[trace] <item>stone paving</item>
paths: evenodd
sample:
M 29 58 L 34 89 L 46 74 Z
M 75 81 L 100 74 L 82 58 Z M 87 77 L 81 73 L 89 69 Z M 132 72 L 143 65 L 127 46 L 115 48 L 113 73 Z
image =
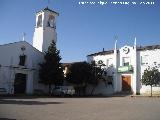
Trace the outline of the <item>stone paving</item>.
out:
M 19 97 L 15 98 L 0 98 L 0 120 L 160 120 L 160 98 L 140 97 L 139 98 L 135 97 L 131 97 L 127 96 L 128 97 L 117 97 L 95 98 L 29 98 L 23 98 Z

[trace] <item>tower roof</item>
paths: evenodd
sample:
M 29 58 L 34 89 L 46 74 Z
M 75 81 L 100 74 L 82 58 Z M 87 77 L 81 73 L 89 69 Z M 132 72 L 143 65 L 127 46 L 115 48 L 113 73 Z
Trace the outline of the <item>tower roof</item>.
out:
M 38 13 L 44 11 L 42 12 L 46 11 L 49 11 L 54 13 L 58 15 L 59 17 L 59 13 L 52 10 L 47 7 L 45 8 L 44 9 L 37 12 Z

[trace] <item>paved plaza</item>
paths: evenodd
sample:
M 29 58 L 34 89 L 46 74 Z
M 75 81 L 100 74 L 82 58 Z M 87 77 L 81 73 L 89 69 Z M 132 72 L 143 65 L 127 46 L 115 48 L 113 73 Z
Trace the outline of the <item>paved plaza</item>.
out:
M 32 98 L 28 97 L 24 98 L 19 97 L 15 98 L 0 98 L 0 119 L 3 120 L 160 120 L 160 98 L 140 97 L 134 97 L 132 98 L 128 96 L 126 97 L 117 97 L 95 98 Z

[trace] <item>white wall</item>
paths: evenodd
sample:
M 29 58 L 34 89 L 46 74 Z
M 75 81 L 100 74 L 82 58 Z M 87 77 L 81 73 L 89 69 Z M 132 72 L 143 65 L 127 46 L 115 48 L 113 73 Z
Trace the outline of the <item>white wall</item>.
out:
M 33 39 L 33 46 L 39 50 L 39 51 L 44 52 L 48 50 L 48 48 L 52 41 L 53 39 L 56 43 L 57 39 L 57 37 L 56 28 L 54 28 L 48 27 L 48 23 L 49 15 L 53 15 L 56 19 L 57 16 L 58 15 L 50 11 L 46 10 L 43 10 L 39 12 L 36 15 L 36 25 L 37 23 L 39 14 L 40 15 L 42 15 L 42 27 L 39 27 L 35 26 L 35 29 Z M 55 24 L 56 26 L 56 22 L 55 20 Z
M 141 71 L 140 75 L 141 79 L 144 72 L 144 70 L 148 68 L 150 65 L 150 68 L 157 66 L 157 68 L 160 72 L 160 49 L 156 49 L 154 50 L 150 50 L 140 51 L 140 56 L 143 56 L 147 55 L 148 57 L 147 63 L 149 64 L 143 64 L 142 66 L 141 61 L 141 57 L 140 57 L 140 61 Z M 149 93 L 151 89 L 150 86 L 147 86 L 140 84 L 140 91 L 142 94 L 145 93 Z M 160 87 L 153 87 L 153 92 L 156 93 L 154 92 L 159 92 L 160 94 Z M 156 63 L 156 64 L 154 63 L 155 61 Z
M 29 94 L 33 93 L 34 88 L 38 87 L 38 80 L 39 80 L 37 74 L 34 74 L 34 72 L 38 71 L 39 67 L 39 65 L 38 64 L 42 62 L 44 54 L 39 51 L 31 46 L 30 44 L 24 41 L 22 41 L 18 42 L 4 45 L 0 45 L 0 57 L 1 55 L 0 62 L 1 67 L 0 70 L 0 85 L 1 87 L 5 87 L 8 92 L 11 93 L 10 89 L 13 87 L 15 74 L 18 73 L 22 73 L 27 74 L 27 88 L 26 93 L 30 93 Z M 27 56 L 26 61 L 26 63 L 24 67 L 23 66 L 19 66 L 19 56 L 23 54 Z M 25 45 L 25 50 L 23 51 L 22 52 L 21 47 L 24 47 Z M 35 85 L 33 85 L 33 81 L 37 81 Z M 23 69 L 23 68 L 27 68 L 28 69 Z M 8 87 L 6 86 L 10 86 L 10 88 Z M 33 77 L 36 76 L 37 76 L 37 77 Z
M 95 88 L 94 87 L 94 86 L 90 85 L 87 86 L 86 93 L 87 95 L 91 95 L 92 90 L 93 90 L 93 88 L 95 89 L 94 90 L 94 92 L 92 94 L 95 95 L 109 95 L 114 93 L 113 86 L 111 85 L 107 85 L 107 87 L 103 81 L 100 81 L 99 83 Z
M 95 61 L 96 63 L 100 60 L 104 61 L 102 62 L 107 66 L 103 67 L 107 72 L 109 76 L 113 76 L 114 75 L 114 62 L 113 57 L 114 59 L 114 54 L 112 53 L 113 54 L 101 55 L 93 56 L 89 56 L 88 55 L 87 60 L 90 64 L 91 61 Z M 96 95 L 102 94 L 103 95 L 113 94 L 114 90 L 112 89 L 114 89 L 112 85 L 107 85 L 107 88 L 105 84 L 105 83 L 101 81 L 101 83 L 100 81 L 98 85 L 97 85 L 93 94 Z M 86 94 L 90 94 L 93 88 L 93 86 L 89 85 L 87 88 L 86 92 L 88 93 Z M 112 66 L 108 67 L 107 62 L 108 59 L 112 59 L 113 61 L 113 65 L 113 66 Z
M 130 49 L 129 53 L 125 54 L 123 51 L 123 48 L 126 47 L 125 45 L 124 47 L 120 48 L 118 53 L 117 56 L 117 62 L 118 67 L 121 66 L 123 66 L 123 57 L 129 57 L 130 59 L 130 65 L 134 66 L 133 67 L 133 72 L 125 73 L 117 73 L 117 80 L 116 84 L 117 90 L 118 91 L 120 92 L 122 89 L 122 83 L 121 76 L 124 75 L 130 75 L 131 77 L 131 86 L 134 93 L 148 93 L 150 90 L 150 86 L 146 86 L 141 84 L 141 79 L 145 69 L 149 67 L 147 66 L 153 67 L 157 66 L 160 72 L 160 49 L 149 50 L 145 50 L 141 51 L 139 50 L 135 51 L 133 47 L 127 46 Z M 106 61 L 108 60 L 106 59 L 113 58 L 114 60 L 114 54 L 108 54 L 104 55 L 98 55 L 88 56 L 87 58 L 88 62 L 91 62 L 93 60 L 97 61 L 101 60 L 103 61 L 105 65 L 107 65 Z M 110 67 L 106 67 L 106 69 L 108 73 L 108 75 L 114 76 L 115 79 L 115 75 L 113 73 L 115 68 L 114 67 L 108 68 Z M 146 56 L 144 55 L 148 55 L 148 64 L 144 64 L 144 65 L 141 64 L 141 60 L 142 56 Z M 103 84 L 102 86 L 97 88 L 96 93 L 98 93 L 103 90 L 100 89 L 103 89 Z M 160 87 L 153 87 L 153 91 L 158 92 L 156 91 L 160 91 Z M 137 60 L 135 59 L 137 56 Z M 155 61 L 156 63 L 156 64 L 154 63 Z M 102 93 L 104 93 L 103 91 Z M 138 72 L 135 72 L 136 71 Z

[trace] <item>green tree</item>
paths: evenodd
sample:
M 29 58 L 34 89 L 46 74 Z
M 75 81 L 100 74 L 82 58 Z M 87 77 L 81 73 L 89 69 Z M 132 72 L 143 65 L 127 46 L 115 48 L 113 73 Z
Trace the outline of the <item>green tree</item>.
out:
M 85 89 L 87 85 L 88 81 L 90 81 L 92 78 L 92 69 L 91 65 L 86 62 L 75 62 L 77 63 L 73 63 L 70 67 L 66 77 L 66 79 L 68 82 L 73 84 L 75 88 L 77 94 L 79 95 L 83 92 L 84 95 L 85 93 Z
M 49 95 L 51 91 L 51 85 L 55 84 L 53 85 L 57 86 L 55 85 L 62 85 L 63 83 L 64 77 L 63 70 L 61 62 L 60 64 L 61 58 L 59 54 L 60 52 L 61 51 L 57 50 L 56 45 L 54 41 L 53 40 L 51 44 L 48 48 L 48 50 L 49 51 L 45 52 L 44 61 L 43 63 L 39 64 L 40 65 L 39 74 L 40 80 L 39 82 L 45 85 L 48 85 L 49 89 Z
M 106 78 L 105 78 L 107 74 L 107 73 L 103 68 L 102 70 L 103 65 L 104 67 L 105 65 L 102 60 L 99 60 L 97 63 L 94 61 L 91 62 L 92 70 L 93 77 L 92 81 L 88 82 L 93 86 L 92 92 L 91 90 L 91 94 L 92 96 L 94 92 L 96 87 L 97 87 L 98 84 L 100 80 L 104 80 L 103 81 L 107 87 Z
M 100 78 L 102 78 L 102 69 L 100 67 L 96 67 L 92 61 L 92 64 L 90 64 L 86 62 L 76 62 L 78 63 L 74 63 L 70 66 L 69 71 L 66 78 L 68 82 L 74 84 L 76 91 L 76 92 L 79 96 L 81 93 L 85 94 L 87 85 L 90 84 L 94 86 L 92 91 L 95 91 L 94 90 L 97 85 Z M 94 92 L 91 92 L 91 93 L 92 94 Z
M 148 69 L 145 70 L 141 80 L 143 85 L 147 85 L 145 86 L 150 85 L 151 89 L 151 97 L 152 95 L 152 88 L 154 84 L 156 86 L 160 84 L 160 72 L 157 70 L 159 69 L 157 69 L 153 67 L 154 68 Z

